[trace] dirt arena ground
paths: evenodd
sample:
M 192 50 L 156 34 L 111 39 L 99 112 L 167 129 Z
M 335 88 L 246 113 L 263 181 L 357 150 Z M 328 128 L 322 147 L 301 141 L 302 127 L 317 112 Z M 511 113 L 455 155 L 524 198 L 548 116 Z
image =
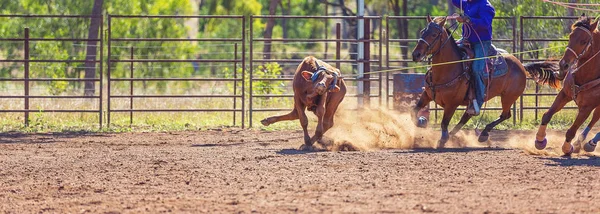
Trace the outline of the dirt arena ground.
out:
M 328 213 L 352 212 L 365 213 L 600 213 L 600 159 L 594 155 L 577 156 L 569 158 L 548 154 L 534 155 L 527 151 L 507 144 L 500 138 L 520 134 L 533 136 L 533 132 L 495 132 L 496 143 L 490 148 L 418 149 L 384 149 L 354 152 L 304 152 L 296 150 L 302 143 L 302 133 L 297 131 L 284 131 L 272 132 L 248 130 L 226 129 L 191 132 L 100 134 L 69 133 L 27 135 L 14 133 L 0 134 L 0 210 L 6 213 L 117 213 L 143 212 L 278 213 L 298 212 L 307 213 L 323 212 Z M 524 137 L 522 144 L 531 144 Z

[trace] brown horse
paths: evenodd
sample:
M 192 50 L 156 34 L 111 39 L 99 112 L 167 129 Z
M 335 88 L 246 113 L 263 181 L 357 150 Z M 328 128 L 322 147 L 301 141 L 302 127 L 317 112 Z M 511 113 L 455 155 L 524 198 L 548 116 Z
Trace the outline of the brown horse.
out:
M 433 66 L 429 72 L 429 81 L 416 106 L 413 110 L 413 114 L 433 101 L 443 107 L 444 111 L 441 123 L 442 135 L 439 143 L 442 148 L 450 136 L 458 132 L 472 116 L 465 112 L 460 121 L 453 129 L 449 135 L 448 130 L 448 125 L 458 106 L 463 105 L 468 105 L 467 93 L 469 89 L 469 75 L 464 69 L 462 63 L 448 63 L 441 65 Z M 493 78 L 489 82 L 486 101 L 497 96 L 501 96 L 502 112 L 500 117 L 488 124 L 479 136 L 479 142 L 488 141 L 490 131 L 497 125 L 511 117 L 511 106 L 525 90 L 527 76 L 533 76 L 538 82 L 548 84 L 554 87 L 559 87 L 560 81 L 556 79 L 552 72 L 558 72 L 558 65 L 546 62 L 530 63 L 524 65 L 515 57 L 511 55 L 504 55 L 508 68 L 507 74 Z M 446 17 L 438 17 L 433 20 L 428 16 L 429 25 L 423 30 L 419 41 L 413 51 L 413 61 L 417 62 L 427 55 L 432 55 L 432 64 L 458 61 L 462 60 L 462 55 L 449 30 L 444 27 L 446 21 Z
M 580 138 L 584 140 L 589 130 L 600 117 L 600 56 L 597 56 L 600 51 L 600 33 L 597 29 L 598 21 L 592 23 L 592 18 L 588 17 L 584 14 L 572 27 L 572 31 L 569 37 L 568 45 L 562 58 L 559 63 L 561 72 L 557 74 L 557 78 L 561 79 L 565 78 L 564 82 L 564 86 L 555 99 L 549 110 L 544 114 L 536 136 L 535 146 L 539 149 L 544 149 L 547 143 L 546 134 L 546 128 L 553 115 L 564 107 L 569 102 L 573 100 L 578 107 L 578 112 L 575 121 L 566 133 L 564 142 L 562 146 L 562 151 L 567 155 L 579 150 L 579 140 L 574 147 L 570 142 L 575 136 L 577 130 L 580 126 L 588 117 L 593 110 L 596 109 L 592 120 Z M 584 145 L 584 150 L 588 152 L 594 151 L 596 144 L 593 140 Z

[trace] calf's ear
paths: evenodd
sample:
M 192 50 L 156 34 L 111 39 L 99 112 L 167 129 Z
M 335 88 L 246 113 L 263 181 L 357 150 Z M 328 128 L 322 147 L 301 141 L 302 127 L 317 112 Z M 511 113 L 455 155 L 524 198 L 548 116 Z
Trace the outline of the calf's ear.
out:
M 332 93 L 339 92 L 340 91 L 340 87 L 336 85 L 334 88 L 329 90 L 329 92 L 334 92 Z
M 302 73 L 301 73 L 303 78 L 307 81 L 313 81 L 311 80 L 313 73 L 308 71 L 302 71 Z

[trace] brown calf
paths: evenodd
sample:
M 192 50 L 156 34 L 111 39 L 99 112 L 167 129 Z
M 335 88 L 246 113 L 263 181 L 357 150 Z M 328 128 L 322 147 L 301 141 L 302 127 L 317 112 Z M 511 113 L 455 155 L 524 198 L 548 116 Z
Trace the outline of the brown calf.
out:
M 293 80 L 294 100 L 294 109 L 289 113 L 284 115 L 269 117 L 260 122 L 266 126 L 281 121 L 294 120 L 299 119 L 304 132 L 304 144 L 300 149 L 307 150 L 312 149 L 313 143 L 321 139 L 324 133 L 333 126 L 334 115 L 339 105 L 342 101 L 346 93 L 346 87 L 345 83 L 341 77 L 340 71 L 326 63 L 311 56 L 307 56 L 301 63 L 296 70 Z M 311 138 L 307 132 L 308 120 L 305 113 L 306 109 L 315 113 L 318 119 L 318 124 L 316 128 L 315 135 Z

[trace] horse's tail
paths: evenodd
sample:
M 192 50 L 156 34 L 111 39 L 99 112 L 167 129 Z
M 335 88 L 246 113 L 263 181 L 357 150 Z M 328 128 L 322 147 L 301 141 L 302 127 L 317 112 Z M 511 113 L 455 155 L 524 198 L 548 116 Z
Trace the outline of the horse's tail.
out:
M 558 89 L 561 88 L 561 80 L 557 78 L 556 74 L 560 71 L 559 66 L 557 62 L 533 62 L 531 63 L 527 63 L 523 64 L 529 75 L 529 77 L 533 78 L 538 84 L 549 85 L 550 87 Z

